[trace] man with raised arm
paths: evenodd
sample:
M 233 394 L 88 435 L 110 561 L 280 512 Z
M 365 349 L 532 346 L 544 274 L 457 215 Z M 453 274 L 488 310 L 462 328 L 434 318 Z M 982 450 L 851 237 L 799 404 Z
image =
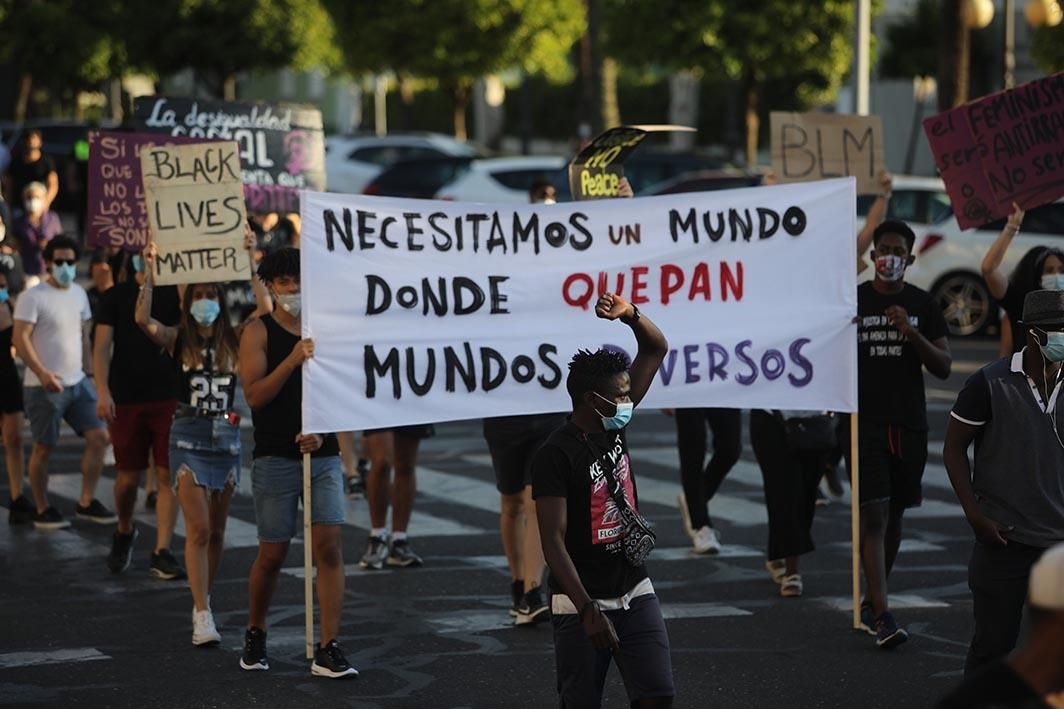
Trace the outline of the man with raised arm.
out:
M 558 687 L 562 706 L 599 707 L 612 652 L 634 708 L 671 707 L 674 692 L 668 636 L 659 604 L 644 565 L 630 562 L 624 547 L 625 536 L 636 532 L 623 522 L 620 504 L 637 511 L 638 498 L 624 430 L 636 405 L 644 398 L 666 353 L 668 343 L 658 328 L 623 297 L 607 293 L 600 297 L 595 310 L 597 317 L 622 321 L 634 331 L 639 349 L 631 366 L 623 353 L 606 350 L 576 352 L 570 364 L 566 385 L 574 408 L 567 422 L 548 438 L 533 462 L 533 490 L 545 559 L 548 563 Z

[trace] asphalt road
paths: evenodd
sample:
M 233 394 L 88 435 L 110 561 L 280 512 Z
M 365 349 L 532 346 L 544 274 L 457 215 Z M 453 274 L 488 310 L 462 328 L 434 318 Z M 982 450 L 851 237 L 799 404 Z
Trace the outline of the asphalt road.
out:
M 349 501 L 343 540 L 348 570 L 342 640 L 360 678 L 341 682 L 312 678 L 303 655 L 302 546 L 294 543 L 269 619 L 270 672 L 246 674 L 237 667 L 246 616 L 246 575 L 255 553 L 254 517 L 248 475 L 234 500 L 225 554 L 212 602 L 224 643 L 210 650 L 190 645 L 190 595 L 182 583 L 152 580 L 147 573 L 154 521 L 138 501 L 141 530 L 131 570 L 116 578 L 104 566 L 112 529 L 77 520 L 71 529 L 49 533 L 0 525 L 0 576 L 4 595 L 0 636 L 0 703 L 27 706 L 150 707 L 332 706 L 343 707 L 556 707 L 550 627 L 513 628 L 507 615 L 509 579 L 497 533 L 498 498 L 478 421 L 438 425 L 438 435 L 424 443 L 418 474 L 419 494 L 411 530 L 414 547 L 426 560 L 424 568 L 373 572 L 357 569 L 369 524 L 364 501 Z M 672 420 L 654 412 L 639 411 L 630 432 L 634 469 L 640 482 L 641 506 L 659 529 L 659 543 L 648 564 L 669 623 L 678 707 L 927 707 L 958 682 L 970 631 L 970 599 L 965 580 L 971 536 L 941 465 L 941 441 L 947 412 L 964 378 L 995 355 L 990 342 L 954 342 L 954 374 L 947 383 L 928 379 L 931 439 L 924 505 L 908 515 L 902 552 L 891 580 L 892 604 L 899 622 L 908 627 L 912 641 L 891 653 L 875 649 L 872 637 L 850 630 L 849 506 L 846 500 L 819 509 L 814 531 L 818 549 L 801 561 L 806 593 L 799 599 L 782 599 L 763 567 L 766 530 L 760 476 L 749 447 L 710 507 L 726 546 L 720 557 L 692 557 L 675 508 L 679 486 Z M 52 464 L 54 501 L 71 517 L 79 483 L 77 439 L 67 432 Z M 610 672 L 605 706 L 627 706 L 619 675 Z M 112 471 L 106 471 L 98 495 L 110 506 Z

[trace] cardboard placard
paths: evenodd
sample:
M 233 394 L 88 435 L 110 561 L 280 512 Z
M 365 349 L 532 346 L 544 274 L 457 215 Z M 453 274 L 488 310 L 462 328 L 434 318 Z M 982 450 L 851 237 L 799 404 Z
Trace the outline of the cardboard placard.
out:
M 141 167 L 147 211 L 157 250 L 155 281 L 158 285 L 246 280 L 251 278 L 250 265 L 243 245 L 246 217 L 238 144 L 230 141 L 171 146 L 144 147 L 141 151 Z
M 211 140 L 232 140 L 238 142 L 248 211 L 255 213 L 298 211 L 299 190 L 326 190 L 323 122 L 320 110 L 309 106 L 261 103 L 241 103 L 163 96 L 148 96 L 134 99 L 134 117 L 139 130 Z
M 944 182 L 961 229 L 973 228 L 1008 215 L 1014 202 L 1026 209 L 1050 202 L 1064 195 L 1064 76 L 1062 72 L 972 102 L 926 119 L 923 124 L 938 170 Z
M 568 168 L 570 190 L 574 200 L 584 200 L 616 197 L 623 172 L 623 163 L 651 132 L 693 132 L 695 128 L 673 125 L 633 125 L 610 128 L 591 141 L 571 162 Z
M 784 183 L 807 181 L 852 176 L 857 178 L 857 194 L 877 194 L 881 189 L 878 183 L 878 174 L 885 167 L 882 124 L 879 116 L 866 116 L 820 113 L 771 112 L 770 119 L 772 163 L 777 182 Z
M 115 247 L 134 252 L 143 251 L 149 240 L 149 223 L 142 185 L 140 152 L 143 147 L 157 145 L 177 145 L 200 142 L 196 139 L 185 137 L 164 137 L 159 135 L 101 131 L 89 133 L 89 147 L 87 199 L 86 242 L 89 247 Z

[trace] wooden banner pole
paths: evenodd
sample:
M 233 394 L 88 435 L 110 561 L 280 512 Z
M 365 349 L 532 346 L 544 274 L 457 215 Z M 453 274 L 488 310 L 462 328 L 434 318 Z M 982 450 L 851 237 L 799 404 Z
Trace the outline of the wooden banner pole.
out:
M 304 571 L 305 581 L 304 585 L 305 601 L 305 633 L 306 655 L 307 659 L 313 659 L 314 655 L 313 600 L 312 555 L 311 475 L 311 456 L 308 452 L 303 457 L 303 506 L 304 516 L 303 523 Z
M 850 418 L 851 504 L 851 552 L 852 594 L 852 621 L 854 629 L 860 629 L 860 603 L 861 585 L 860 576 L 861 568 L 860 545 L 860 488 L 858 442 L 858 413 L 854 412 Z

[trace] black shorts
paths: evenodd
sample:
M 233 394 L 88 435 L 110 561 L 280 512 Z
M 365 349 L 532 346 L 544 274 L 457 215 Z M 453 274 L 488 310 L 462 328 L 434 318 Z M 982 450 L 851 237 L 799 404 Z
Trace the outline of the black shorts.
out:
M 20 413 L 24 411 L 23 388 L 23 382 L 13 362 L 8 365 L 0 366 L 0 414 Z
M 619 667 L 630 702 L 648 698 L 674 696 L 669 640 L 657 595 L 648 594 L 635 597 L 627 610 L 613 610 L 605 612 L 614 626 L 620 642 Z M 612 658 L 610 650 L 598 650 L 593 646 L 576 614 L 560 614 L 552 616 L 558 688 L 562 707 L 600 707 L 603 689 Z
M 893 425 L 860 421 L 859 426 L 859 445 L 860 505 L 889 501 L 892 510 L 900 510 L 921 505 L 922 500 L 922 479 L 928 455 L 928 435 L 926 431 L 918 431 Z
M 497 490 L 504 495 L 519 495 L 532 481 L 532 461 L 535 454 L 554 430 L 564 423 L 564 415 L 555 414 L 488 418 L 483 420 L 483 432 L 491 455 Z
M 363 431 L 363 436 L 384 433 L 392 433 L 397 437 L 417 439 L 418 440 L 429 438 L 435 435 L 434 424 L 422 424 L 418 425 L 399 426 L 390 428 L 372 429 Z

